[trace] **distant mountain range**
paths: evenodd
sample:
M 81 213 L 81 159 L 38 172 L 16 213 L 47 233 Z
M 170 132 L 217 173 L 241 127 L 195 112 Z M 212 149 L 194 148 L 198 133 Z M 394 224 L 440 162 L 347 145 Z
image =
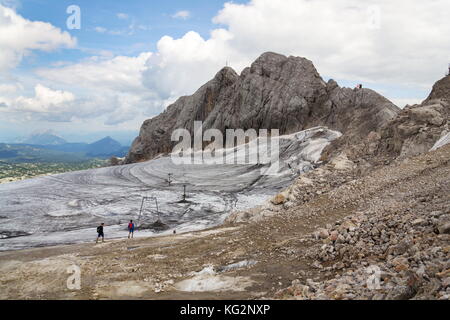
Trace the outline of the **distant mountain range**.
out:
M 117 152 L 121 154 L 117 156 L 125 156 L 128 150 L 128 147 L 124 148 L 120 143 L 110 137 L 105 138 L 93 143 L 86 146 L 86 151 L 88 155 L 93 156 L 110 156 L 117 155 Z
M 84 143 L 67 143 L 56 145 L 46 145 L 40 146 L 46 149 L 50 150 L 73 153 L 84 153 L 88 157 L 94 157 L 107 158 L 113 156 L 119 157 L 123 157 L 127 154 L 129 147 L 125 147 L 115 140 L 110 137 L 107 137 L 100 140 L 90 144 Z
M 129 147 L 123 146 L 118 142 L 110 137 L 107 137 L 90 144 L 86 143 L 70 143 L 50 131 L 32 134 L 29 138 L 24 139 L 22 143 L 6 144 L 0 143 L 0 160 L 6 160 L 10 162 L 76 162 L 96 158 L 106 159 L 114 156 L 119 157 L 123 157 L 127 154 Z
M 50 130 L 46 130 L 48 131 L 34 133 L 23 141 L 24 144 L 35 145 L 60 145 L 65 144 L 68 142 L 62 138 L 52 131 Z
M 0 143 L 0 165 L 3 163 L 50 163 L 54 162 L 61 163 L 72 163 L 85 161 L 91 159 L 82 153 L 63 152 L 47 149 L 43 146 L 39 146 L 22 144 L 6 144 Z

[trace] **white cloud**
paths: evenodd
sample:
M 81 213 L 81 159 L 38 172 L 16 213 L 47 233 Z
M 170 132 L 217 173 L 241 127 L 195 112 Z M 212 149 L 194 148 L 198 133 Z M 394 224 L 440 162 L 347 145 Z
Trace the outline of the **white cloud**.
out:
M 126 36 L 133 35 L 136 29 L 143 30 L 147 30 L 146 26 L 142 25 L 136 26 L 134 22 L 133 22 L 126 27 L 127 28 L 109 30 L 109 29 L 99 26 L 95 27 L 94 30 L 99 33 L 112 35 L 117 36 Z
M 140 91 L 144 89 L 142 85 L 142 74 L 146 69 L 146 63 L 152 54 L 148 52 L 144 52 L 135 57 L 119 56 L 108 59 L 102 57 L 94 56 L 87 60 L 60 68 L 43 68 L 36 70 L 36 74 L 45 79 L 58 83 L 77 86 L 83 86 L 87 88 L 108 89 L 113 91 L 132 92 Z
M 29 54 L 32 50 L 51 51 L 63 47 L 73 48 L 76 44 L 76 39 L 71 37 L 68 32 L 63 32 L 59 29 L 48 23 L 36 21 L 32 21 L 25 19 L 19 15 L 12 9 L 0 5 L 0 71 L 10 70 L 19 64 L 23 57 Z
M 75 101 L 75 96 L 70 92 L 57 90 L 53 90 L 44 86 L 38 83 L 35 88 L 35 93 L 34 97 L 29 98 L 20 96 L 13 102 L 13 108 L 16 110 L 33 112 L 38 113 L 57 113 L 61 111 L 61 109 L 66 109 L 69 104 Z
M 15 9 L 21 6 L 21 4 L 20 0 L 0 0 L 0 5 L 4 5 L 2 6 L 7 7 Z
M 185 10 L 181 10 L 172 15 L 172 18 L 179 19 L 187 20 L 187 19 L 191 17 L 191 13 L 189 11 Z
M 22 85 L 19 83 L 0 83 L 0 94 L 3 95 L 7 95 L 14 94 L 20 90 L 22 90 L 24 89 Z
M 82 122 L 89 123 L 95 123 L 100 127 L 102 122 L 109 125 L 114 125 L 126 122 L 136 117 L 136 108 L 142 107 L 142 111 L 139 114 L 142 120 L 142 113 L 148 110 L 146 102 L 144 106 L 142 102 L 142 97 L 138 95 L 106 92 L 105 90 L 97 90 L 85 91 L 79 96 L 70 91 L 60 90 L 53 90 L 39 83 L 34 89 L 34 94 L 30 96 L 21 95 L 13 98 L 0 95 L 0 111 L 2 114 L 2 120 L 6 119 L 16 122 L 31 121 L 68 122 L 78 123 Z M 75 92 L 80 88 L 74 88 Z
M 239 72 L 263 52 L 272 51 L 288 55 L 302 56 L 312 60 L 320 73 L 325 76 L 359 82 L 379 83 L 387 86 L 402 85 L 410 91 L 429 90 L 434 82 L 442 77 L 450 57 L 450 21 L 448 17 L 450 5 L 447 0 L 424 2 L 420 0 L 372 1 L 369 5 L 357 0 L 328 1 L 324 0 L 253 0 L 246 4 L 227 3 L 213 20 L 222 27 L 213 30 L 208 38 L 203 38 L 197 33 L 192 31 L 177 39 L 165 36 L 158 43 L 158 52 L 148 61 L 148 68 L 145 72 L 145 84 L 160 93 L 163 99 L 191 93 L 215 74 L 227 62 Z M 378 19 L 373 13 L 379 11 L 379 24 L 373 25 Z M 416 95 L 407 101 L 415 101 Z
M 225 66 L 227 59 L 234 58 L 235 63 L 241 59 L 234 50 L 226 44 L 233 37 L 229 32 L 223 29 L 213 30 L 211 38 L 207 40 L 203 39 L 197 32 L 189 32 L 180 39 L 174 39 L 167 36 L 162 38 L 157 44 L 158 52 L 148 60 L 147 65 L 148 69 L 144 73 L 144 82 L 149 89 L 153 89 L 159 94 L 161 99 L 173 99 L 181 95 L 193 93 L 201 85 L 206 81 L 210 80 L 212 76 Z
M 117 17 L 122 20 L 127 20 L 129 17 L 129 15 L 124 13 L 119 13 L 118 12 Z
M 108 125 L 137 123 L 160 112 L 163 106 L 182 95 L 191 94 L 223 67 L 227 63 L 239 72 L 263 52 L 272 51 L 288 55 L 302 56 L 312 60 L 322 75 L 348 81 L 376 83 L 383 87 L 403 86 L 412 94 L 389 97 L 401 106 L 406 103 L 418 101 L 416 90 L 429 90 L 434 82 L 442 77 L 450 57 L 448 0 L 437 0 L 426 2 L 419 0 L 371 1 L 370 5 L 377 5 L 380 10 L 380 28 L 368 28 L 371 18 L 368 12 L 368 5 L 356 0 L 329 1 L 323 0 L 253 0 L 246 4 L 227 3 L 213 20 L 218 26 L 205 38 L 195 31 L 191 31 L 179 38 L 164 36 L 158 41 L 156 53 L 145 52 L 134 57 L 120 56 L 96 56 L 78 63 L 37 70 L 37 74 L 47 87 L 58 88 L 64 87 L 75 96 L 75 101 L 64 101 L 65 107 L 51 107 L 53 119 L 96 119 Z M 3 99 L 0 91 L 0 104 L 11 103 Z M 8 53 L 0 52 L 0 63 Z M 38 101 L 36 93 L 31 99 Z M 15 51 L 8 50 L 9 54 L 15 55 Z M 55 116 L 58 109 L 60 117 Z
M 106 33 L 108 30 L 106 28 L 102 27 L 95 27 L 94 30 L 99 33 Z
M 448 17 L 450 6 L 448 0 L 438 0 L 426 2 L 419 0 L 405 0 L 391 1 L 385 0 L 371 1 L 369 5 L 357 0 L 330 1 L 322 0 L 311 1 L 307 0 L 254 0 L 247 4 L 239 4 L 227 3 L 214 19 L 215 23 L 225 24 L 234 37 L 227 45 L 252 57 L 264 51 L 273 51 L 306 57 L 313 61 L 320 72 L 338 78 L 391 82 L 401 82 L 405 84 L 428 85 L 440 78 L 450 56 L 450 42 L 448 38 L 450 31 L 450 21 Z M 380 18 L 379 29 L 367 27 L 372 18 L 369 6 L 379 8 Z
M 146 63 L 152 54 L 148 52 L 144 52 L 135 57 L 121 56 L 106 58 L 96 56 L 82 62 L 61 67 L 36 70 L 36 74 L 47 81 L 72 88 L 80 97 L 65 110 L 60 111 L 65 114 L 69 114 L 79 119 L 96 118 L 108 125 L 115 125 L 138 118 L 138 122 L 147 117 L 162 111 L 163 104 L 156 94 L 143 85 L 143 73 L 147 68 Z

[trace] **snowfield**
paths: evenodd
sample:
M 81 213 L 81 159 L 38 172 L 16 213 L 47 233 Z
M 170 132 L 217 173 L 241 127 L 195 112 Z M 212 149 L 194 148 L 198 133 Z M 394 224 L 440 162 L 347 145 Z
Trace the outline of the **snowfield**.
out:
M 161 232 L 154 230 L 139 230 L 134 234 L 137 237 L 168 233 L 198 230 L 218 225 L 233 211 L 247 209 L 263 203 L 272 197 L 279 191 L 289 185 L 296 176 L 317 166 L 322 150 L 333 140 L 340 137 L 340 133 L 320 127 L 273 139 L 279 139 L 280 153 L 280 168 L 276 175 L 262 175 L 262 169 L 270 165 L 177 165 L 167 156 L 141 163 L 47 176 L 0 185 L 0 251 L 14 250 L 32 247 L 83 242 L 96 240 L 96 226 L 104 221 L 106 238 L 127 237 L 126 225 L 131 218 L 137 222 L 143 196 L 156 197 L 160 209 L 156 211 L 156 202 L 149 200 L 144 202 L 143 215 L 139 224 L 151 224 L 159 219 L 168 226 L 168 230 Z M 224 151 L 240 153 L 252 143 Z M 187 186 L 187 203 L 181 203 L 183 192 L 183 185 Z M 172 184 L 168 183 L 168 173 L 172 174 Z M 250 153 L 256 152 L 255 147 L 250 147 Z

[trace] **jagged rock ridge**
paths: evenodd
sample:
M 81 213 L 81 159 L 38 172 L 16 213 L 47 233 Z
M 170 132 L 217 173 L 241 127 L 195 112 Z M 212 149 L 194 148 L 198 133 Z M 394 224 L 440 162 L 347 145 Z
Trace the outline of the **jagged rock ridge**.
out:
M 424 102 L 424 103 L 428 103 L 432 100 L 436 100 L 438 99 L 447 101 L 445 102 L 450 102 L 450 75 L 448 75 L 434 84 L 432 91 L 429 96 Z
M 356 161 L 360 163 L 365 161 L 382 163 L 396 159 L 402 159 L 427 152 L 434 146 L 439 139 L 443 139 L 441 145 L 445 144 L 446 137 L 449 133 L 450 113 L 450 76 L 447 76 L 435 83 L 432 91 L 427 99 L 420 104 L 407 106 L 397 114 L 397 116 L 383 125 L 377 130 L 372 131 L 366 138 L 355 144 L 349 143 L 348 139 L 345 135 L 324 150 L 322 160 L 327 160 L 332 158 L 344 150 L 351 160 Z
M 399 112 L 399 108 L 382 96 L 369 89 L 357 89 L 341 88 L 333 79 L 325 83 L 310 60 L 298 57 L 289 57 L 269 52 L 262 55 L 239 75 L 232 68 L 226 67 L 219 71 L 213 79 L 204 85 L 193 95 L 180 98 L 157 117 L 145 121 L 126 158 L 127 163 L 137 162 L 153 158 L 157 155 L 170 152 L 174 144 L 169 140 L 174 129 L 187 128 L 192 134 L 194 121 L 204 121 L 204 129 L 215 128 L 225 132 L 227 128 L 257 129 L 279 129 L 281 134 L 287 134 L 317 126 L 325 126 L 346 134 L 348 139 L 357 141 L 386 123 Z

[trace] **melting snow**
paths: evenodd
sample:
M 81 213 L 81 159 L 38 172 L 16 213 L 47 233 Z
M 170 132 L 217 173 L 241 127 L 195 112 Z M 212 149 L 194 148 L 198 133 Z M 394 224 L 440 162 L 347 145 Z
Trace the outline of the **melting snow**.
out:
M 0 204 L 2 219 L 0 227 L 0 235 L 21 234 L 26 236 L 0 239 L 0 251 L 26 248 L 30 247 L 94 241 L 96 237 L 96 226 L 104 222 L 106 239 L 127 237 L 126 225 L 130 219 L 137 220 L 143 195 L 158 198 L 159 213 L 154 202 L 146 202 L 144 206 L 142 222 L 152 223 L 159 219 L 170 228 L 165 234 L 195 231 L 219 225 L 233 211 L 249 209 L 265 202 L 291 183 L 298 175 L 314 168 L 324 147 L 342 134 L 322 127 L 318 127 L 290 135 L 271 138 L 279 139 L 280 153 L 279 172 L 273 176 L 261 175 L 261 165 L 175 165 L 168 156 L 141 163 L 47 176 L 0 185 Z M 158 234 L 156 231 L 138 229 L 134 237 L 152 236 Z M 188 203 L 178 203 L 182 198 L 183 184 L 187 185 Z M 249 143 L 250 154 L 256 153 L 254 144 Z M 167 180 L 170 172 L 172 176 L 172 182 L 169 187 Z M 239 153 L 247 146 L 243 145 L 235 148 Z M 232 148 L 224 152 L 234 152 Z
M 258 262 L 251 260 L 245 260 L 240 262 L 221 267 L 217 269 L 221 272 L 225 272 L 238 269 L 247 267 L 255 265 Z
M 220 275 L 216 274 L 212 266 L 209 266 L 197 273 L 190 279 L 184 280 L 175 284 L 175 288 L 180 291 L 191 292 L 207 292 L 230 291 L 244 291 L 247 287 L 251 286 L 253 282 L 249 278 L 243 277 L 232 277 Z
M 430 151 L 434 151 L 448 144 L 450 144 L 450 133 L 447 133 L 447 134 L 440 138 L 436 143 L 431 149 Z

